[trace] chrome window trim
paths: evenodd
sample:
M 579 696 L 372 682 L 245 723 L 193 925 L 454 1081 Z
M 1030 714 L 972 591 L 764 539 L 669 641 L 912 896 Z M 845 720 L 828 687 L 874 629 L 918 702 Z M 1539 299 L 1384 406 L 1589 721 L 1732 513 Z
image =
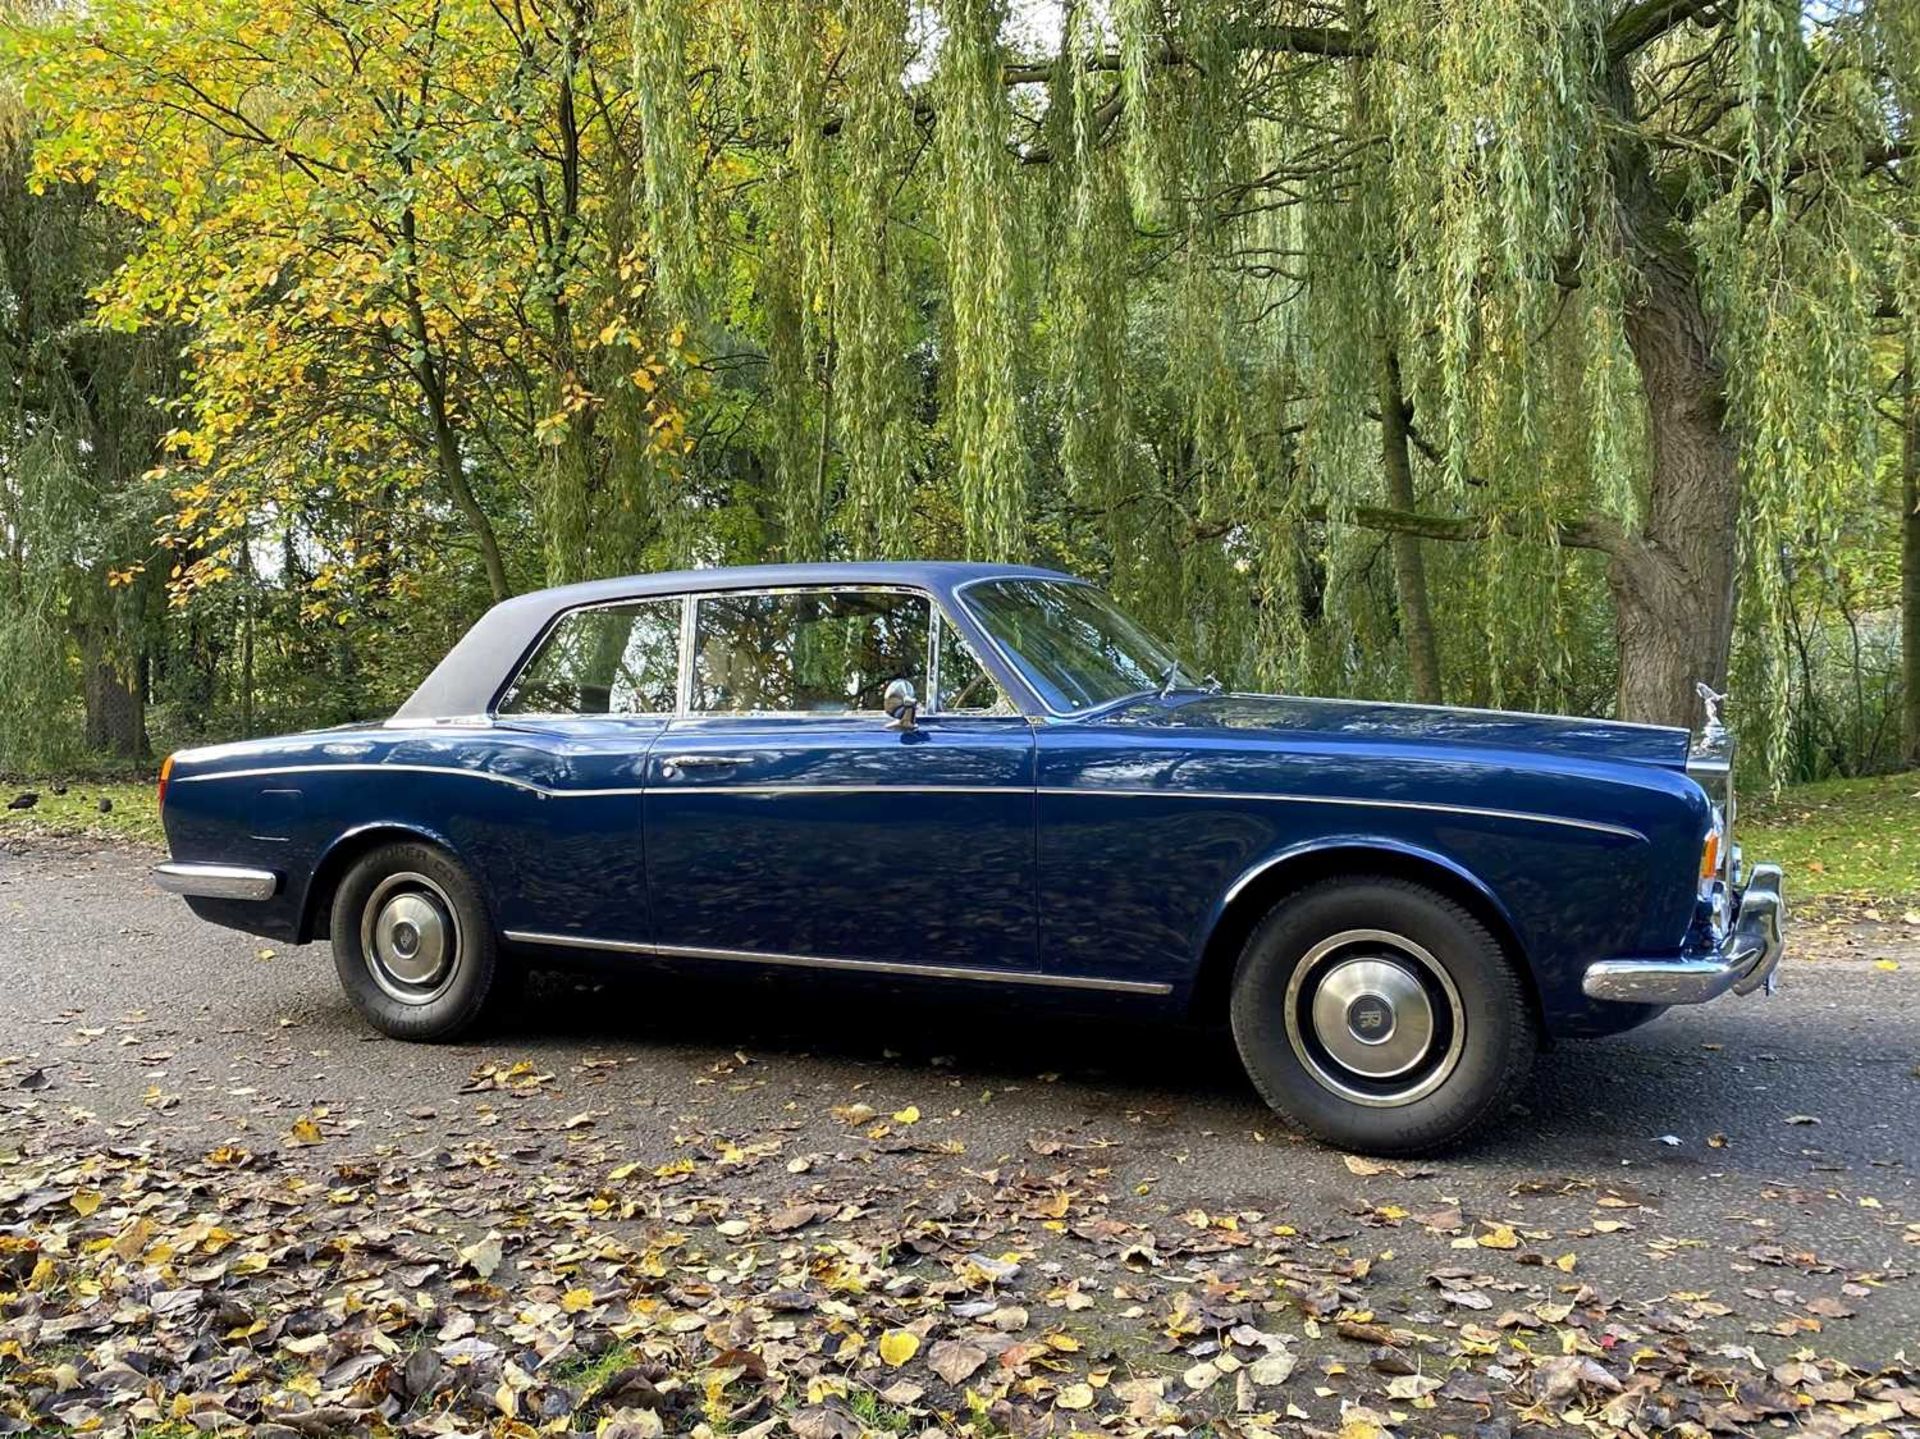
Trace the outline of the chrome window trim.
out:
M 922 699 L 928 715 L 938 712 L 940 693 L 941 659 L 943 632 L 942 616 L 936 607 L 930 619 L 930 624 L 927 693 Z
M 1106 979 L 1075 975 L 1057 975 L 1027 970 L 995 970 L 971 967 L 897 962 L 612 940 L 534 931 L 506 930 L 502 936 L 511 942 L 679 959 L 697 959 L 880 974 L 1156 995 L 1172 993 L 1171 983 Z
M 691 709 L 697 602 L 699 597 L 696 593 L 688 592 L 680 596 L 682 610 L 675 711 L 672 718 L 676 720 L 688 715 Z
M 709 598 L 807 593 L 880 592 L 922 597 L 929 605 L 928 642 L 929 672 L 923 717 L 938 714 L 935 663 L 941 620 L 964 642 L 971 638 L 938 593 L 929 586 L 886 582 L 826 583 L 688 590 L 672 594 L 636 594 L 575 605 L 552 615 L 494 691 L 485 713 L 456 721 L 478 729 L 503 721 L 550 719 L 652 719 L 668 721 L 713 717 L 788 719 L 852 717 L 863 719 L 884 719 L 884 710 L 851 710 L 834 712 L 710 711 L 693 709 L 694 669 L 698 602 Z M 682 605 L 680 643 L 674 710 L 586 716 L 576 712 L 501 712 L 499 704 L 561 623 L 575 614 L 639 604 L 676 602 Z M 988 672 L 1014 711 L 1012 716 L 970 711 L 953 712 L 975 718 L 1033 718 L 1013 696 L 1003 678 Z M 1040 700 L 985 626 L 978 627 L 1003 664 L 1035 701 Z M 384 721 L 386 727 L 433 726 L 457 722 L 438 718 Z M 984 576 L 966 585 L 1009 576 Z M 1063 577 L 1064 582 L 1090 584 L 1085 581 Z M 978 626 L 977 616 L 967 615 Z

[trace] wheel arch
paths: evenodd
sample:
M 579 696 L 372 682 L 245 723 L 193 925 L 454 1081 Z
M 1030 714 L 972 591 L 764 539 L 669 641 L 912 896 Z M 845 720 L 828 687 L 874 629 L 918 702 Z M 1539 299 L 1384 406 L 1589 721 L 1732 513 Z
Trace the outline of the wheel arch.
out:
M 1216 906 L 1203 945 L 1189 1002 L 1190 1016 L 1203 1021 L 1224 1020 L 1236 965 L 1249 937 L 1262 918 L 1290 894 L 1320 881 L 1343 876 L 1381 876 L 1419 883 L 1463 906 L 1494 935 L 1518 973 L 1536 1024 L 1544 1024 L 1542 999 L 1530 959 L 1510 914 L 1494 892 L 1472 872 L 1447 857 L 1413 845 L 1372 836 L 1344 836 L 1318 840 L 1271 855 L 1247 869 L 1231 885 Z
M 328 938 L 334 897 L 342 878 L 361 857 L 384 845 L 395 843 L 426 843 L 445 851 L 461 864 L 467 865 L 456 846 L 443 834 L 427 826 L 398 821 L 376 821 L 347 829 L 325 849 L 306 888 L 298 928 L 299 944 Z

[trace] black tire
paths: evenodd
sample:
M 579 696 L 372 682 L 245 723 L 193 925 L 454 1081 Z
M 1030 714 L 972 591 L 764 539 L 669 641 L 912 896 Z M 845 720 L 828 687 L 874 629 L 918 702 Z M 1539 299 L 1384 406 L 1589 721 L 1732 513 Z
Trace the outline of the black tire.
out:
M 331 916 L 332 947 L 341 984 L 357 1010 L 377 1028 L 395 1038 L 423 1041 L 448 1041 L 470 1030 L 512 989 L 510 963 L 501 955 L 497 934 L 483 897 L 467 872 L 445 851 L 422 842 L 389 844 L 367 854 L 352 867 L 335 892 Z M 407 948 L 408 925 L 413 947 Z M 442 947 L 432 948 L 437 934 Z
M 1279 903 L 1252 932 L 1237 966 L 1230 1002 L 1231 1029 L 1244 1066 L 1261 1097 L 1291 1126 L 1336 1146 L 1376 1155 L 1429 1152 L 1454 1143 L 1507 1111 L 1528 1073 L 1539 1043 L 1537 1024 L 1521 977 L 1498 941 L 1469 911 L 1442 895 L 1414 883 L 1380 875 L 1320 881 Z M 1343 1058 L 1385 1074 L 1383 1079 L 1347 1066 Z

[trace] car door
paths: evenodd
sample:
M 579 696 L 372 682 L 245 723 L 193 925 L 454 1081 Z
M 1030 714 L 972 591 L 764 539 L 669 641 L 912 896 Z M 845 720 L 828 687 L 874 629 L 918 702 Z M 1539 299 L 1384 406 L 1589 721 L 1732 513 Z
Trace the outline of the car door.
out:
M 1015 972 L 1035 970 L 1033 731 L 1000 700 L 956 636 L 941 628 L 927 594 L 898 588 L 856 586 L 707 594 L 693 600 L 682 708 L 648 759 L 645 812 L 648 877 L 657 944 L 662 953 L 832 967 Z M 909 680 L 925 707 L 910 729 L 891 725 L 880 704 L 890 681 Z M 950 683 L 929 690 L 943 644 Z M 940 690 L 961 703 L 942 713 Z
M 646 753 L 667 726 L 677 706 L 685 599 L 675 596 L 630 600 L 567 611 L 550 626 L 495 705 L 487 754 L 489 769 L 517 781 L 479 846 L 487 857 L 502 929 L 523 940 L 590 947 L 647 944 L 652 938 L 644 863 L 641 794 Z M 470 738 L 463 752 L 476 753 Z

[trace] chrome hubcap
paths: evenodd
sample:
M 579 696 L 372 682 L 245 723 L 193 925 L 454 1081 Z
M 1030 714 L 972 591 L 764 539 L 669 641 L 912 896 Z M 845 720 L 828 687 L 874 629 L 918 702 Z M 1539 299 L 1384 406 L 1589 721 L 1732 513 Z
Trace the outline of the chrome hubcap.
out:
M 1310 949 L 1293 971 L 1286 997 L 1287 1035 L 1298 1058 L 1321 1085 L 1350 1100 L 1376 1108 L 1409 1104 L 1436 1089 L 1456 1067 L 1465 1037 L 1460 999 L 1449 975 L 1429 951 L 1402 935 L 1376 930 L 1352 930 L 1333 935 Z
M 440 996 L 450 982 L 459 956 L 459 934 L 451 903 L 439 886 L 423 875 L 408 872 L 389 876 L 374 890 L 363 912 L 362 949 L 370 974 L 383 992 L 402 1003 L 425 1004 Z

